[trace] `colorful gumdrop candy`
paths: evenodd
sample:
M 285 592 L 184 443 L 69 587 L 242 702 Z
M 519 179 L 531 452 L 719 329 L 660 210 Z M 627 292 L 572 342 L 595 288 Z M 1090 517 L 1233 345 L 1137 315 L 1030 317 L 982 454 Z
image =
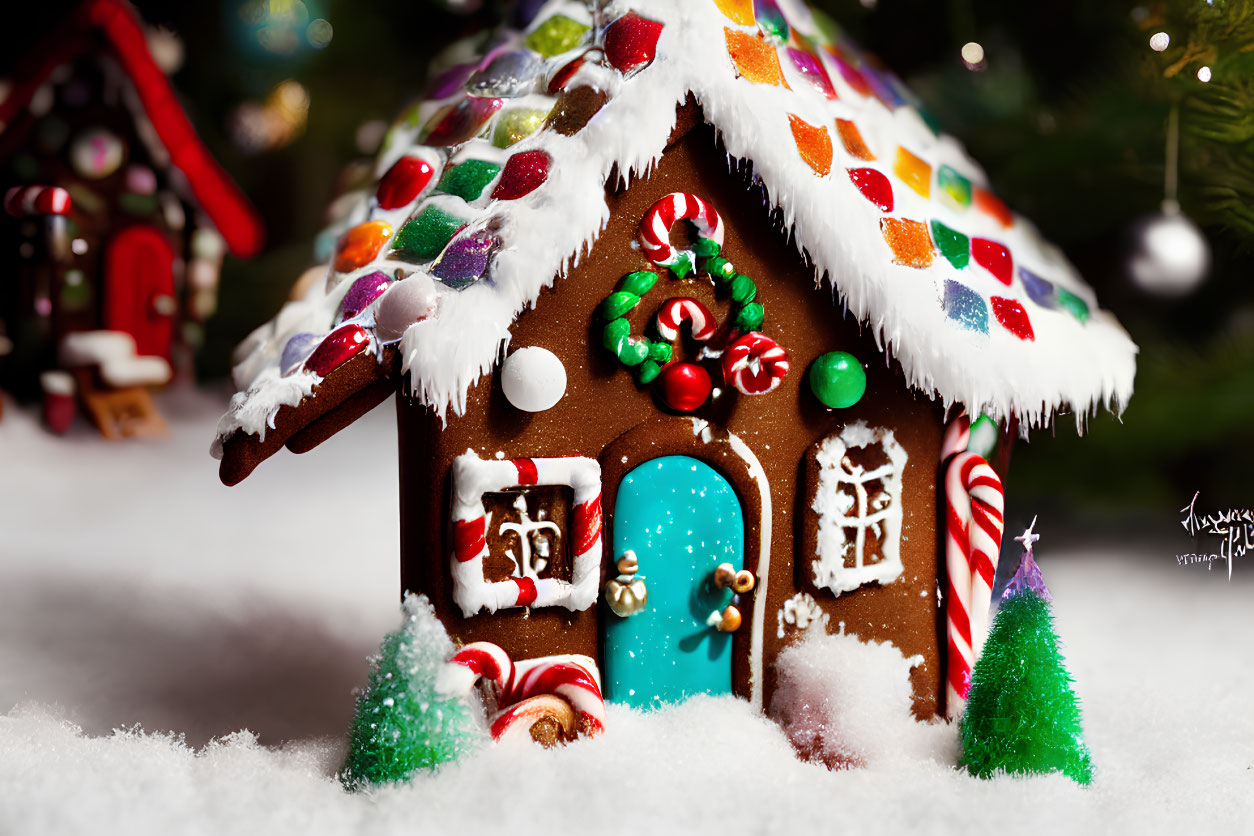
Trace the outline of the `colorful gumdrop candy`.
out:
M 656 380 L 657 392 L 664 404 L 678 412 L 692 412 L 705 403 L 712 391 L 712 382 L 708 373 L 701 365 L 689 362 L 675 362 L 664 367 Z
M 377 220 L 360 224 L 348 230 L 340 240 L 337 249 L 334 265 L 335 270 L 342 273 L 357 269 L 371 262 L 394 232 L 392 226 L 385 221 Z
M 356 324 L 349 324 L 340 327 L 327 336 L 317 347 L 305 363 L 304 369 L 324 377 L 364 350 L 369 343 L 369 336 L 364 328 Z
M 434 283 L 425 274 L 416 274 L 392 285 L 379 301 L 375 314 L 375 332 L 378 339 L 385 343 L 398 341 L 410 326 L 434 315 L 438 306 L 438 296 Z
M 415 200 L 429 182 L 433 174 L 434 170 L 430 163 L 417 157 L 405 156 L 398 160 L 380 180 L 376 194 L 380 208 L 387 210 L 402 208 Z
M 390 277 L 382 271 L 374 271 L 355 280 L 346 293 L 341 303 L 341 318 L 348 319 L 357 316 L 386 291 L 391 281 Z

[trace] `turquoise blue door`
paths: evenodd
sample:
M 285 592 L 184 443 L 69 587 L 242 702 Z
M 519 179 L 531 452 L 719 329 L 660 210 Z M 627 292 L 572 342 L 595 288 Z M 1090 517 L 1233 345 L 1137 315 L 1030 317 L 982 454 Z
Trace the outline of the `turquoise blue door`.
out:
M 712 579 L 717 565 L 730 562 L 736 571 L 743 568 L 744 523 L 740 501 L 728 481 L 703 462 L 686 456 L 666 456 L 646 462 L 629 472 L 619 485 L 613 519 L 614 560 L 630 550 L 635 553 L 648 598 L 644 610 L 625 619 L 605 610 L 604 676 L 607 699 L 640 707 L 679 701 L 698 693 L 722 694 L 731 692 L 731 633 L 719 631 L 709 623 L 731 602 L 731 591 L 719 588 Z

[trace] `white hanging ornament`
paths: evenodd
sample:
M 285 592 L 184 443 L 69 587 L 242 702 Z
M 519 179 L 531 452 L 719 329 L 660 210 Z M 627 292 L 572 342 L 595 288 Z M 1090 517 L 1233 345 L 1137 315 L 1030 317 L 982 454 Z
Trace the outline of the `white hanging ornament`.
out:
M 1179 107 L 1173 104 L 1167 122 L 1164 197 L 1161 213 L 1142 219 L 1132 228 L 1133 241 L 1127 269 L 1131 279 L 1142 291 L 1164 297 L 1181 297 L 1193 291 L 1209 272 L 1211 257 L 1208 241 L 1195 223 L 1181 212 L 1177 199 L 1179 150 Z
M 507 400 L 518 409 L 528 412 L 541 412 L 555 406 L 564 395 L 567 383 L 567 377 L 563 364 L 557 356 L 547 349 L 533 346 L 516 350 L 504 361 L 501 371 L 501 385 Z
M 1181 297 L 1193 291 L 1207 275 L 1212 260 L 1208 242 L 1199 227 L 1181 211 L 1175 201 L 1164 201 L 1164 210 L 1161 214 L 1150 216 L 1138 222 L 1133 231 L 1133 248 L 1128 265 L 1129 274 L 1133 282 L 1145 292 L 1164 297 Z

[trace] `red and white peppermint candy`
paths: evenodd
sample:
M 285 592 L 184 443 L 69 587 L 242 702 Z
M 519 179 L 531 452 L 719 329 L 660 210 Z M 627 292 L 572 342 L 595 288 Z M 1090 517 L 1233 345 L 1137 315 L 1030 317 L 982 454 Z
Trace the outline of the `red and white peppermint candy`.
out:
M 690 322 L 693 340 L 708 341 L 717 331 L 717 324 L 713 314 L 702 302 L 690 297 L 677 297 L 665 301 L 657 313 L 656 324 L 659 335 L 667 341 L 674 341 L 678 337 L 681 324 L 685 321 Z
M 681 262 L 683 255 L 671 245 L 669 238 L 671 228 L 678 220 L 688 220 L 694 223 L 702 237 L 715 241 L 721 246 L 724 238 L 724 227 L 719 214 L 711 204 L 694 194 L 677 192 L 667 195 L 654 204 L 645 215 L 640 224 L 638 238 L 646 257 L 660 266 L 673 267 Z M 689 261 L 695 265 L 695 259 L 689 254 Z
M 47 215 L 67 215 L 71 208 L 71 197 L 65 189 L 55 186 L 30 185 L 11 188 L 6 194 L 4 202 L 5 209 L 11 216 L 20 217 Z
M 749 332 L 736 340 L 725 351 L 722 361 L 722 367 L 726 381 L 743 394 L 750 395 L 765 394 L 777 388 L 789 371 L 789 361 L 785 350 L 769 337 L 758 332 Z
M 998 562 L 1003 525 L 1004 496 L 1002 482 L 990 465 L 978 453 L 963 451 L 953 455 L 946 468 L 945 483 L 946 507 L 946 610 L 948 641 L 946 712 L 952 720 L 959 716 L 969 691 L 972 669 L 980 656 L 988 628 L 992 586 Z
M 557 719 L 567 736 L 573 736 L 581 728 L 591 735 L 603 733 L 606 723 L 605 703 L 595 675 L 572 657 L 554 657 L 520 662 L 516 667 L 503 648 L 488 642 L 475 642 L 462 647 L 449 658 L 449 664 L 466 668 L 472 673 L 462 685 L 468 694 L 481 678 L 491 684 L 497 712 L 490 718 L 490 729 L 494 740 L 529 738 L 530 727 L 543 717 Z

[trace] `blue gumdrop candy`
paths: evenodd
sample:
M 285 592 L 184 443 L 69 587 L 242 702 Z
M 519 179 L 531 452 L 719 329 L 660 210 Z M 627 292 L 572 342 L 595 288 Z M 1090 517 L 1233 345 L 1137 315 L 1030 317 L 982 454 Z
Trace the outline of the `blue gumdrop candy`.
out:
M 969 330 L 988 335 L 988 306 L 982 296 L 959 282 L 952 280 L 946 280 L 943 307 L 949 318 Z
M 322 340 L 325 335 L 304 332 L 296 334 L 289 339 L 282 352 L 279 366 L 282 374 L 286 376 L 297 370 L 312 353 Z
M 1018 270 L 1019 278 L 1030 299 L 1037 304 L 1048 309 L 1058 309 L 1058 302 L 1053 283 L 1040 277 L 1020 266 Z

